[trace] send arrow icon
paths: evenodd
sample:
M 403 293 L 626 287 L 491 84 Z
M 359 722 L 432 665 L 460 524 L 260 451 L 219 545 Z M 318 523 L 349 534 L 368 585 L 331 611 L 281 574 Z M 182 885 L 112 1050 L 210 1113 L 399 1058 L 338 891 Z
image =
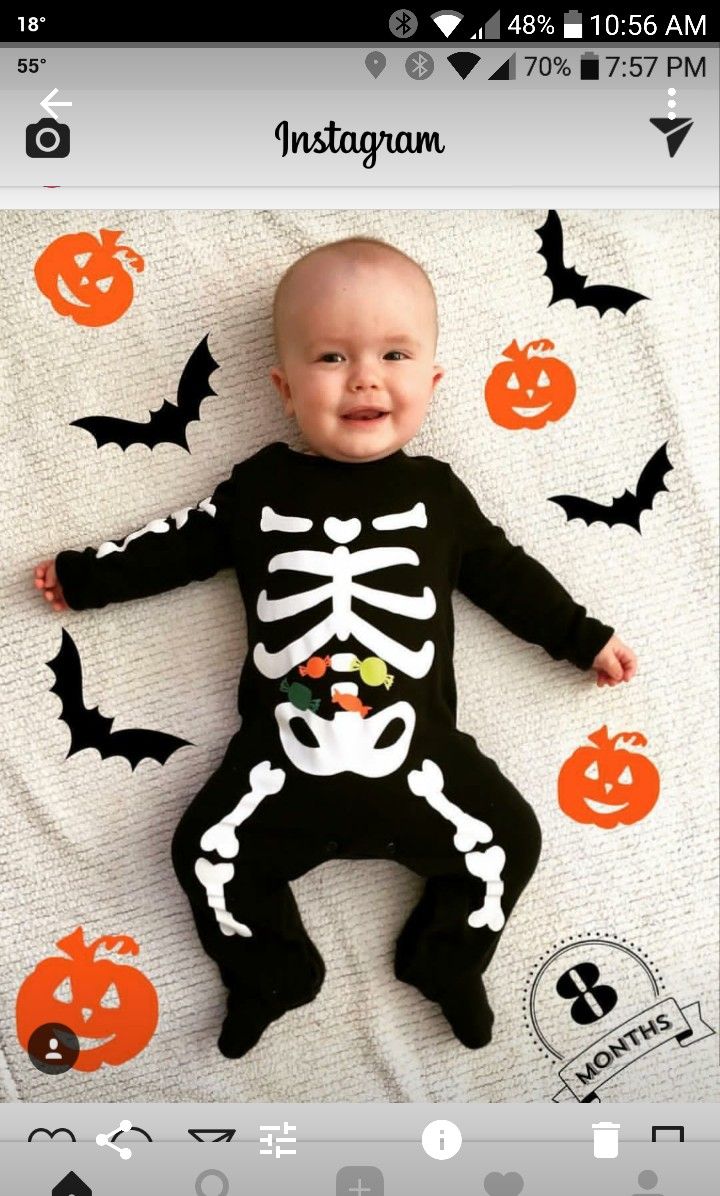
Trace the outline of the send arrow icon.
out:
M 234 1136 L 235 1129 L 189 1129 L 188 1134 L 198 1142 L 210 1142 L 214 1143 L 225 1142 L 231 1142 Z
M 92 1196 L 92 1190 L 85 1182 L 71 1170 L 52 1190 L 52 1196 Z

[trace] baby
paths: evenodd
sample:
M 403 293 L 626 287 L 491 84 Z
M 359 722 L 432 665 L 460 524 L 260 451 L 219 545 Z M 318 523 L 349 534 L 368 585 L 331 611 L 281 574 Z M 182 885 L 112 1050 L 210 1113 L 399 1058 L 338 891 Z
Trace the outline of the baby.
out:
M 473 1049 L 490 1042 L 493 1017 L 482 981 L 507 919 L 536 866 L 542 836 L 531 806 L 469 735 L 456 729 L 452 594 L 455 587 L 516 634 L 584 670 L 594 668 L 599 687 L 632 679 L 637 659 L 609 627 L 588 616 L 553 576 L 484 516 L 472 495 L 446 462 L 403 451 L 419 432 L 443 370 L 436 364 L 437 315 L 434 291 L 424 269 L 398 249 L 373 239 L 354 238 L 318 247 L 294 263 L 278 283 L 273 310 L 278 363 L 270 372 L 287 414 L 296 420 L 308 448 L 302 452 L 276 441 L 239 463 L 208 499 L 100 548 L 63 552 L 35 568 L 35 584 L 56 611 L 79 610 L 154 594 L 234 567 L 246 607 L 249 650 L 238 686 L 242 723 L 219 766 L 187 810 L 173 835 L 172 857 L 206 951 L 217 963 L 229 994 L 219 1046 L 225 1057 L 239 1058 L 252 1048 L 274 1018 L 315 998 L 324 980 L 324 963 L 303 925 L 289 883 L 329 859 L 395 859 L 426 879 L 425 889 L 396 943 L 395 975 L 438 1004 L 460 1042 Z

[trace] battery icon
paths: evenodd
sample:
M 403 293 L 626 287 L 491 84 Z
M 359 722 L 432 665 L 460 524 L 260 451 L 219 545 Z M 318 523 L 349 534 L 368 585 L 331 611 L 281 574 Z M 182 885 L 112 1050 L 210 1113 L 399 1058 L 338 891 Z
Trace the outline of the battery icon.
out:
M 596 80 L 599 79 L 599 56 L 591 51 L 582 54 L 580 64 L 580 78 Z
M 563 36 L 566 38 L 575 38 L 579 39 L 583 37 L 582 13 L 577 10 L 571 10 L 564 13 Z

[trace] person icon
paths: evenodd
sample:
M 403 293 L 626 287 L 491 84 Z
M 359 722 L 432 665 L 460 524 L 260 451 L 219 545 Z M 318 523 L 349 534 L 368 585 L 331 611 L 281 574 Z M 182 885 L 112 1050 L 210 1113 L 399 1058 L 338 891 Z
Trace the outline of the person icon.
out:
M 659 1181 L 656 1173 L 651 1170 L 643 1170 L 638 1176 L 637 1182 L 642 1191 L 638 1193 L 634 1193 L 633 1196 L 645 1196 L 646 1193 L 650 1192 L 655 1196 L 662 1196 L 662 1193 L 656 1191 L 656 1186 Z
M 59 1044 L 57 1038 L 51 1037 L 48 1044 L 50 1049 L 46 1053 L 44 1057 L 46 1061 L 53 1061 L 57 1060 L 62 1061 L 63 1056 L 57 1050 Z

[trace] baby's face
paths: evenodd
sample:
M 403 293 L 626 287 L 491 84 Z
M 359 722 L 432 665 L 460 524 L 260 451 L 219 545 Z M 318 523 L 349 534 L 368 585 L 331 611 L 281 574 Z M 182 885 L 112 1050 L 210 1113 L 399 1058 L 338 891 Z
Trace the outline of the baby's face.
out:
M 356 261 L 329 250 L 302 262 L 291 277 L 278 314 L 278 334 L 281 364 L 270 372 L 288 415 L 295 417 L 311 450 L 321 455 L 352 462 L 377 460 L 404 446 L 420 430 L 435 387 L 443 373 L 434 361 L 436 334 L 434 300 L 424 276 L 410 263 L 390 252 L 379 252 Z

